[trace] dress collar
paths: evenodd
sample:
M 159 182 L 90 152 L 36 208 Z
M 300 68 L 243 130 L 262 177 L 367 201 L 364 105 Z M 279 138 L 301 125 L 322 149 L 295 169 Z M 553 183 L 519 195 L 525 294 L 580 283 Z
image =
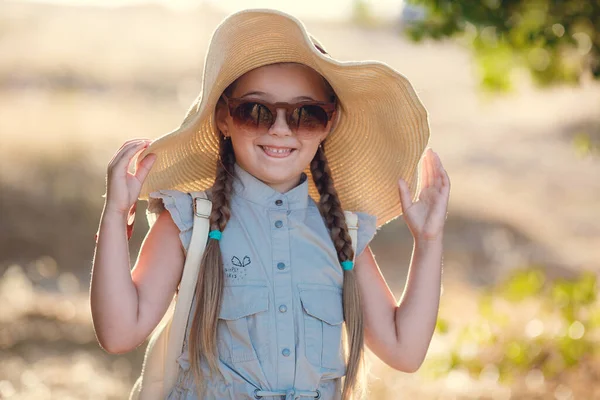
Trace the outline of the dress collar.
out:
M 303 172 L 301 176 L 300 184 L 285 193 L 280 193 L 252 175 L 236 163 L 234 167 L 235 175 L 233 186 L 234 192 L 238 195 L 254 203 L 270 208 L 293 209 L 304 209 L 308 207 L 309 192 L 307 175 Z

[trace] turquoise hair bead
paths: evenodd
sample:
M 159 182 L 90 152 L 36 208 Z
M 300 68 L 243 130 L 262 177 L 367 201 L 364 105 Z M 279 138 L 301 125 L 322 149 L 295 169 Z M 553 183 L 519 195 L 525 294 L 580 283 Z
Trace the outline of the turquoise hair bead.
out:
M 352 270 L 353 268 L 353 262 L 348 260 L 346 261 L 341 262 L 341 267 L 342 265 L 343 270 Z
M 222 232 L 219 230 L 213 230 L 211 232 L 210 230 L 208 237 L 217 240 L 220 240 L 222 236 Z

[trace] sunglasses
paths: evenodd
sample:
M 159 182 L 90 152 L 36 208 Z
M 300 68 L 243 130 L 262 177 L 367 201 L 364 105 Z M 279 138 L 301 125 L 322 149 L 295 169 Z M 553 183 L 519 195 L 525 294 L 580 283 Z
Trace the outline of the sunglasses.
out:
M 286 113 L 286 120 L 290 130 L 295 134 L 302 136 L 308 136 L 323 133 L 329 122 L 332 118 L 336 108 L 336 103 L 312 101 L 307 101 L 296 103 L 288 103 L 284 102 L 270 103 L 265 101 L 254 99 L 232 98 L 222 95 L 228 107 L 230 116 L 232 117 L 234 124 L 252 134 L 263 134 L 267 132 L 276 121 L 277 109 L 284 109 Z

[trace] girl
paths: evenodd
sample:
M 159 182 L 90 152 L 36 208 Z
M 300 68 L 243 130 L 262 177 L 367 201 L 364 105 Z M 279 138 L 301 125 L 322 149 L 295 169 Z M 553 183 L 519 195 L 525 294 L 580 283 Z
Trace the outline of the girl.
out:
M 169 399 L 297 399 L 301 398 L 344 399 L 360 396 L 364 344 L 391 367 L 408 373 L 417 370 L 424 359 L 435 325 L 440 295 L 442 238 L 450 186 L 448 177 L 434 151 L 424 151 L 429 135 L 427 114 L 407 79 L 386 65 L 378 62 L 340 62 L 333 59 L 296 18 L 274 10 L 247 10 L 229 16 L 214 32 L 205 61 L 202 92 L 179 128 L 154 141 L 142 139 L 127 141 L 108 164 L 106 201 L 100 225 L 91 281 L 91 302 L 94 326 L 100 345 L 110 353 L 125 353 L 141 345 L 161 319 L 178 287 L 191 235 L 193 216 L 191 190 L 204 190 L 212 201 L 211 228 L 188 325 L 177 384 L 170 392 Z M 407 287 L 399 304 L 390 291 L 368 245 L 378 227 L 402 214 L 415 239 Z M 127 240 L 137 199 L 148 200 L 149 229 L 134 268 L 130 270 Z M 356 210 L 359 219 L 355 258 L 343 210 Z M 418 163 L 424 153 L 420 194 L 417 201 Z M 128 166 L 137 153 L 136 172 L 128 174 Z M 344 347 L 342 326 L 346 326 L 347 343 Z

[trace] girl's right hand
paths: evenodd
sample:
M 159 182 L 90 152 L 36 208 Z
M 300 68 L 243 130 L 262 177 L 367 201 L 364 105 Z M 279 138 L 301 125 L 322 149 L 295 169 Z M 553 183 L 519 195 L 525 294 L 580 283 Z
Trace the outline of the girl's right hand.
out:
M 153 164 L 156 159 L 156 155 L 152 153 L 148 154 L 141 160 L 137 160 L 136 166 L 134 174 L 128 172 L 129 166 L 134 156 L 149 145 L 153 141 L 149 139 L 135 139 L 125 142 L 112 158 L 108 165 L 107 174 L 106 194 L 105 209 L 125 215 L 127 215 L 132 206 L 136 203 L 143 183 Z

